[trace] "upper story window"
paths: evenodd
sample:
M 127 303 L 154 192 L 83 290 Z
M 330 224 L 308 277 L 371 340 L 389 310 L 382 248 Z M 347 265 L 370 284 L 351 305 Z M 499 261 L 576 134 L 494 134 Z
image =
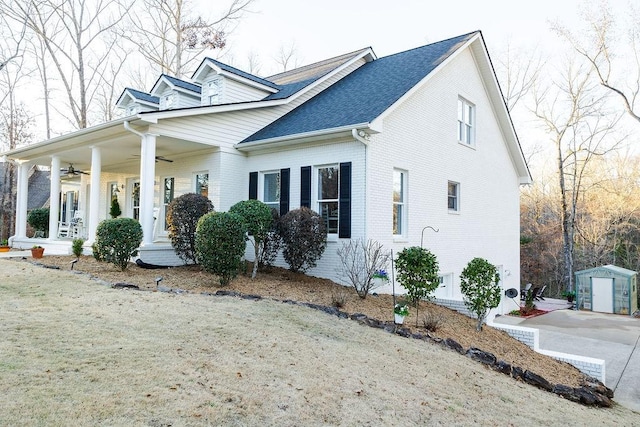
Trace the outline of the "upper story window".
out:
M 459 183 L 448 181 L 448 200 L 447 204 L 449 212 L 459 212 L 460 196 L 460 185 Z
M 203 196 L 208 197 L 209 173 L 197 173 L 195 176 L 195 193 Z
M 280 199 L 281 179 L 281 175 L 279 171 L 277 172 L 268 172 L 263 174 L 263 202 L 268 206 L 273 209 L 279 212 L 280 208 Z
M 406 222 L 406 172 L 395 170 L 393 172 L 393 234 L 398 236 L 405 234 Z
M 175 107 L 176 101 L 176 94 L 174 93 L 170 93 L 163 96 L 162 95 L 161 102 L 161 109 L 171 109 Z
M 319 167 L 317 170 L 317 180 L 318 190 L 317 194 L 318 210 L 325 223 L 328 234 L 338 234 L 339 218 L 339 168 L 337 164 L 331 166 Z
M 221 97 L 222 81 L 218 79 L 214 79 L 207 82 L 205 85 L 206 94 L 205 94 L 208 105 L 213 105 L 221 103 Z
M 458 98 L 458 141 L 467 145 L 473 145 L 475 142 L 475 106 L 462 98 Z

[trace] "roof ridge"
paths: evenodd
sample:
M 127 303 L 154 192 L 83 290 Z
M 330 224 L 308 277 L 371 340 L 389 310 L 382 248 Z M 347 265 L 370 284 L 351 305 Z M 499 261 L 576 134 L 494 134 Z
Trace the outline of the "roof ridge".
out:
M 354 56 L 359 53 L 372 49 L 371 47 L 366 47 L 351 52 L 345 53 L 324 59 L 319 61 L 292 69 L 268 76 L 267 79 L 280 78 L 289 74 L 292 74 L 317 67 L 319 65 L 330 62 L 343 57 Z
M 435 42 L 398 52 L 381 57 L 378 59 L 383 59 L 392 57 L 428 47 L 431 47 L 443 43 L 449 42 L 455 39 L 462 39 L 471 35 L 481 34 L 481 30 L 477 30 L 456 36 L 450 37 L 446 39 L 437 41 Z

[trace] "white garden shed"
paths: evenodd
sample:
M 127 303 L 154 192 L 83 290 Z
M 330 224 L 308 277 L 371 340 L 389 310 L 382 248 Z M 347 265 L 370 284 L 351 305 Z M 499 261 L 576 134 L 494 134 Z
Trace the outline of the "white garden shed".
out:
M 606 265 L 576 272 L 576 302 L 579 309 L 608 313 L 631 315 L 638 309 L 637 286 L 637 272 L 613 265 Z

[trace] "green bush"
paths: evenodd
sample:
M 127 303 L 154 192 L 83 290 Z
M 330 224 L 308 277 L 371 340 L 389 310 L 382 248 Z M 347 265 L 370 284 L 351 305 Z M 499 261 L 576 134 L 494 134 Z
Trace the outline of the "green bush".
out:
M 36 234 L 34 237 L 47 237 L 49 230 L 49 215 L 50 211 L 49 208 L 37 208 L 39 209 L 34 209 L 29 212 L 27 219 L 28 224 L 35 230 Z
M 291 271 L 297 272 L 299 271 L 303 272 L 316 266 L 326 247 L 326 229 L 325 222 L 319 214 L 306 207 L 303 207 L 298 209 L 290 211 L 281 218 L 281 226 L 280 230 L 284 248 L 283 253 L 284 259 L 289 265 Z
M 212 212 L 202 216 L 198 222 L 195 238 L 195 246 L 197 261 L 205 271 L 218 275 L 221 286 L 226 286 L 237 274 L 242 264 L 242 259 L 245 249 L 245 229 L 242 218 L 238 214 L 222 212 Z
M 72 240 L 72 253 L 78 258 L 82 255 L 83 251 L 83 245 L 85 241 L 85 240 L 81 238 L 77 238 Z
M 210 200 L 206 197 L 195 193 L 188 193 L 175 198 L 169 205 L 167 211 L 167 221 L 169 228 L 168 232 L 171 243 L 177 255 L 186 263 L 197 264 L 195 245 L 195 238 L 198 221 L 202 216 L 212 211 L 214 207 Z
M 476 328 L 480 332 L 485 319 L 490 309 L 498 306 L 501 298 L 501 287 L 498 285 L 500 278 L 496 267 L 483 258 L 474 258 L 465 268 L 460 276 L 461 282 L 461 291 L 463 295 L 464 302 L 468 309 L 477 316 L 478 320 Z
M 259 254 L 258 261 L 258 268 L 261 270 L 269 270 L 273 265 L 282 244 L 282 239 L 280 233 L 280 216 L 278 210 L 271 208 L 272 224 L 270 229 L 265 236 L 262 249 Z
M 272 227 L 273 219 L 270 207 L 260 201 L 252 199 L 235 203 L 228 212 L 238 214 L 242 219 L 246 230 L 249 235 L 253 237 L 252 243 L 254 247 L 254 261 L 253 265 L 252 278 L 256 277 L 260 255 L 263 250 L 265 240 Z
M 111 263 L 115 265 L 123 271 L 127 268 L 129 261 L 131 257 L 137 255 L 137 249 L 141 244 L 143 236 L 142 228 L 138 221 L 130 218 L 116 218 L 102 221 L 98 226 L 96 232 L 96 239 L 93 246 L 94 256 L 97 260 Z
M 399 252 L 395 262 L 398 282 L 406 289 L 408 298 L 418 310 L 420 299 L 430 299 L 430 294 L 436 290 L 439 285 L 438 266 L 438 262 L 436 256 L 428 250 L 421 247 L 414 246 L 406 248 Z M 418 324 L 418 316 L 416 312 L 416 327 Z
M 109 214 L 112 218 L 116 218 L 120 216 L 122 214 L 118 199 L 115 195 L 111 201 L 111 205 L 110 209 Z

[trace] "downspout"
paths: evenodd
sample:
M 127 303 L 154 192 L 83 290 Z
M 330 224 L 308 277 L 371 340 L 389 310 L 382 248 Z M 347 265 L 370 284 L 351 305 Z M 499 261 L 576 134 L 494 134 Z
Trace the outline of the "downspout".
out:
M 144 134 L 136 130 L 131 127 L 129 121 L 124 121 L 123 123 L 126 130 L 137 135 L 141 138 L 145 137 L 144 136 Z
M 369 172 L 367 167 L 368 163 L 369 153 L 369 140 L 370 136 L 364 131 L 353 128 L 352 131 L 352 135 L 356 141 L 361 142 L 364 146 L 365 153 L 364 164 L 365 175 L 364 178 L 364 192 L 363 192 L 365 203 L 364 218 L 365 226 L 364 228 L 365 232 L 364 241 L 366 242 L 368 239 L 368 229 L 367 224 L 369 208 L 369 198 L 367 197 L 368 177 Z M 353 189 L 352 191 L 352 197 L 353 195 Z

